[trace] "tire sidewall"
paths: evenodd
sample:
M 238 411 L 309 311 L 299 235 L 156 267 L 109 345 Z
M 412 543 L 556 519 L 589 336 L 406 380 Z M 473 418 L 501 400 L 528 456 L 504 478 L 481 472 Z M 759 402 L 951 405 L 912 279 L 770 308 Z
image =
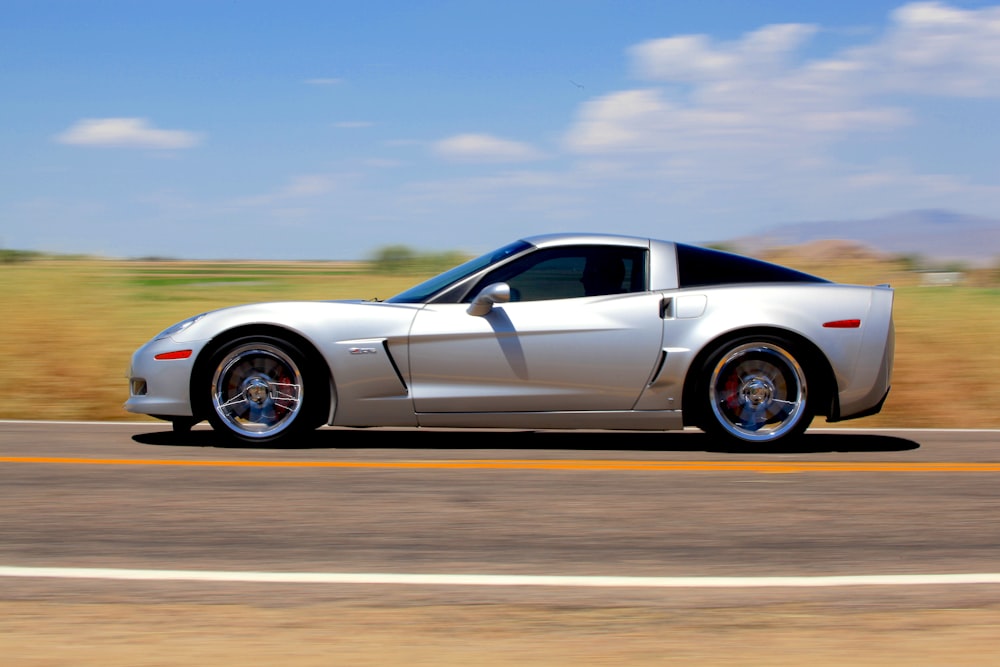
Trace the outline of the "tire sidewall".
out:
M 192 402 L 197 404 L 199 412 L 205 416 L 215 432 L 231 443 L 243 445 L 285 445 L 294 437 L 314 428 L 322 421 L 316 418 L 322 404 L 322 392 L 315 378 L 318 374 L 310 370 L 308 358 L 294 343 L 280 337 L 265 335 L 248 335 L 228 340 L 215 346 L 208 358 L 208 363 L 201 367 L 195 379 Z M 235 430 L 218 414 L 213 401 L 215 390 L 213 383 L 215 373 L 225 358 L 234 350 L 248 345 L 266 345 L 276 348 L 285 354 L 297 367 L 301 376 L 302 392 L 300 409 L 289 424 L 278 432 L 266 436 L 254 437 Z
M 813 418 L 812 404 L 808 388 L 810 373 L 808 361 L 794 342 L 784 337 L 771 335 L 736 337 L 718 345 L 700 368 L 697 389 L 698 421 L 700 428 L 711 435 L 745 447 L 784 445 L 798 439 L 809 426 Z M 804 396 L 799 406 L 797 420 L 789 430 L 776 437 L 760 439 L 744 438 L 734 433 L 721 423 L 713 408 L 711 397 L 711 385 L 715 369 L 721 361 L 735 350 L 746 345 L 761 345 L 780 349 L 793 361 L 797 364 L 801 373 L 801 383 Z

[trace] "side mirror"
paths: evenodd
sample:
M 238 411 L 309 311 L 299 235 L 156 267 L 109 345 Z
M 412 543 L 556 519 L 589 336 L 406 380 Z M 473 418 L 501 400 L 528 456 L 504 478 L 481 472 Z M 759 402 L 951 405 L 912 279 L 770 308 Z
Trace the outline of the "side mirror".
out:
M 483 316 L 489 313 L 495 303 L 506 303 L 510 301 L 510 288 L 508 284 L 504 283 L 493 283 L 482 289 L 476 296 L 467 310 L 468 314 L 475 316 Z

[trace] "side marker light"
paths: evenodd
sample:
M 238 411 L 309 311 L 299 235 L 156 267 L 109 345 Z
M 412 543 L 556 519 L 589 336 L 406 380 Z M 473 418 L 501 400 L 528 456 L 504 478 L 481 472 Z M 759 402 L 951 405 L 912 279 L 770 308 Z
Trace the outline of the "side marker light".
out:
M 193 351 L 191 350 L 177 350 L 179 351 L 174 351 L 157 354 L 154 358 L 157 360 L 170 360 L 187 359 L 192 355 Z
M 840 320 L 827 322 L 822 325 L 825 328 L 837 328 L 841 329 L 860 328 L 861 324 L 861 319 L 847 319 L 845 320 Z

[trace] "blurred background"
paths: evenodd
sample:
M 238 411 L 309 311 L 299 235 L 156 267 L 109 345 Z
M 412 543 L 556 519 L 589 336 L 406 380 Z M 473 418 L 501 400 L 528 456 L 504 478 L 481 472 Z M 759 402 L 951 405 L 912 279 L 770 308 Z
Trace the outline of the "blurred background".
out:
M 0 407 L 0 418 L 122 419 L 131 350 L 170 323 L 211 307 L 276 298 L 384 298 L 443 268 L 524 235 L 564 231 L 617 232 L 728 248 L 847 282 L 892 283 L 897 289 L 897 372 L 885 413 L 864 425 L 977 427 L 998 425 L 1000 338 L 1000 131 L 1000 4 L 993 2 L 803 2 L 550 0 L 546 2 L 266 2 L 7 0 L 0 5 L 0 301 L 0 368 L 14 389 Z

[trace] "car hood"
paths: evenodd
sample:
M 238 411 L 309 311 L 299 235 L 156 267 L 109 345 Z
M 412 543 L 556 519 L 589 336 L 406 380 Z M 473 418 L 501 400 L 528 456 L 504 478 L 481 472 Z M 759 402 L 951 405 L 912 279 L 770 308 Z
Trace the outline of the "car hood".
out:
M 309 339 L 324 341 L 358 338 L 395 336 L 406 332 L 413 317 L 424 304 L 393 304 L 377 301 L 351 300 L 331 301 L 287 301 L 252 303 L 224 308 L 204 313 L 191 325 L 171 337 L 179 343 L 209 340 L 233 329 L 249 326 L 273 327 L 293 331 Z

